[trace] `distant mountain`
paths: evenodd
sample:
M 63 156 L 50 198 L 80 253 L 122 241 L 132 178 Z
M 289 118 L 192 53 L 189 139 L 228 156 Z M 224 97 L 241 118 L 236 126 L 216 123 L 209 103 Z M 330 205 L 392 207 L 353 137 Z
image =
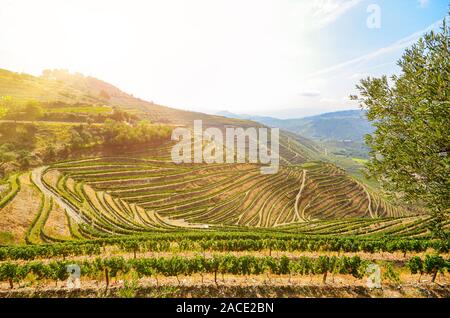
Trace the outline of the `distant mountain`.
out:
M 370 134 L 374 131 L 374 127 L 369 122 L 366 117 L 365 111 L 359 110 L 349 110 L 330 113 L 309 117 L 297 120 L 288 120 L 287 125 L 290 125 L 287 129 L 300 134 L 308 138 L 311 138 L 316 140 L 331 141 L 329 140 L 343 141 L 362 142 L 366 134 Z
M 334 112 L 308 117 L 291 119 L 280 119 L 272 117 L 246 115 L 242 114 L 235 114 L 224 111 L 217 114 L 229 118 L 235 118 L 255 121 L 271 127 L 276 127 L 296 134 L 314 141 L 335 155 L 350 157 L 367 158 L 369 149 L 364 142 L 364 136 L 373 132 L 374 128 L 367 119 L 364 111 L 360 110 L 349 110 Z
M 365 116 L 365 112 L 361 110 L 348 110 L 329 113 L 303 118 L 287 119 L 280 119 L 272 117 L 245 115 L 235 114 L 224 111 L 217 114 L 229 118 L 236 118 L 256 121 L 269 126 L 287 130 L 291 132 L 299 134 L 304 137 L 323 142 L 329 141 L 350 142 L 363 142 L 364 135 L 370 134 L 374 131 L 374 127 L 370 124 Z

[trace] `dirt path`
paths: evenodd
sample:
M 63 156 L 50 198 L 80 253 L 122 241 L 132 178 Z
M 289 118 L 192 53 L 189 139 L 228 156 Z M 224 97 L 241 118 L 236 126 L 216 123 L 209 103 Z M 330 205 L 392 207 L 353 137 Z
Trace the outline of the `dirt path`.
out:
M 134 282 L 131 278 L 111 281 L 108 290 L 104 281 L 100 280 L 95 281 L 82 279 L 81 284 L 81 289 L 66 289 L 66 282 L 60 282 L 56 288 L 54 281 L 38 287 L 22 287 L 11 289 L 6 284 L 0 287 L 0 298 L 47 297 L 65 298 L 80 297 L 152 297 L 213 298 L 217 297 L 226 298 L 244 297 L 249 298 L 312 298 L 362 298 L 450 298 L 449 284 L 434 284 L 427 282 L 404 283 L 400 285 L 388 283 L 383 283 L 383 289 L 369 289 L 363 280 L 357 281 L 351 278 L 336 277 L 334 284 L 331 280 L 327 284 L 323 284 L 321 276 L 313 277 L 257 277 L 253 276 L 245 277 L 238 277 L 226 274 L 224 278 L 218 276 L 216 285 L 212 275 L 194 275 L 190 277 L 179 277 L 180 282 L 174 277 L 142 278 L 135 282 L 136 286 L 125 288 L 125 281 Z
M 372 202 L 370 194 L 366 187 L 362 184 L 360 182 L 356 181 L 359 186 L 362 187 L 362 188 L 366 195 L 368 200 L 368 209 L 365 211 L 370 213 L 369 214 L 370 218 L 374 219 L 377 216 L 373 213 L 372 209 L 371 204 L 372 206 Z
M 2 184 L 4 185 L 0 184 L 0 195 L 4 190 L 8 189 L 8 185 L 6 184 Z
M 371 197 L 369 193 L 365 187 L 363 185 L 363 187 L 368 199 L 368 210 L 369 214 L 372 219 L 376 217 L 375 216 L 373 212 L 372 213 L 372 209 L 371 205 L 372 207 Z
M 299 203 L 301 196 L 303 190 L 305 185 L 306 177 L 307 170 L 303 170 L 302 181 L 300 189 L 296 197 L 295 206 L 295 215 L 294 222 L 296 218 L 299 221 L 303 220 L 302 219 L 300 216 L 298 209 Z
M 54 202 L 58 204 L 62 209 L 66 211 L 73 220 L 77 223 L 82 223 L 83 221 L 78 210 L 71 204 L 67 201 L 63 199 L 51 189 L 45 185 L 42 181 L 42 177 L 43 171 L 47 170 L 47 166 L 43 166 L 33 170 L 31 175 L 33 181 L 39 189 L 44 195 L 48 197 L 53 198 Z

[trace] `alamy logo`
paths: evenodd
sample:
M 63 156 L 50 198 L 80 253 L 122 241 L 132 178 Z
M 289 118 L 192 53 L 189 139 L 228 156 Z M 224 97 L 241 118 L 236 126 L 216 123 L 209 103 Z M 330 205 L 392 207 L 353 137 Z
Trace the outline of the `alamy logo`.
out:
M 366 24 L 369 29 L 380 29 L 381 27 L 381 7 L 377 4 L 370 4 L 367 8 L 367 13 L 369 13 L 370 14 L 366 20 Z
M 381 271 L 380 267 L 376 264 L 372 264 L 374 263 L 368 265 L 366 269 L 366 273 L 369 275 L 367 280 L 366 283 L 367 287 L 371 289 L 380 289 L 382 288 L 381 283 Z
M 270 129 L 262 127 L 256 128 L 252 127 L 248 128 L 225 128 L 225 138 L 222 130 L 214 127 L 210 127 L 204 130 L 202 120 L 195 120 L 193 130 L 185 128 L 176 128 L 172 133 L 172 140 L 179 142 L 172 148 L 171 154 L 172 160 L 175 164 L 188 163 L 248 163 L 261 164 L 266 165 L 261 167 L 261 174 L 274 174 L 278 172 L 279 168 L 279 128 L 274 128 Z
M 67 280 L 67 288 L 70 289 L 79 289 L 81 286 L 80 280 L 81 274 L 81 270 L 79 265 L 75 264 L 71 264 L 66 266 L 66 270 L 69 274 L 69 276 Z

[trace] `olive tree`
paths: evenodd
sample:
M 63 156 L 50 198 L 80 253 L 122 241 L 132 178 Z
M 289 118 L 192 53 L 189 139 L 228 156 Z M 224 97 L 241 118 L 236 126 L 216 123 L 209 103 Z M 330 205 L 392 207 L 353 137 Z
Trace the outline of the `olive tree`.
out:
M 367 116 L 376 129 L 372 135 L 366 136 L 366 142 L 371 149 L 367 170 L 369 175 L 375 177 L 387 192 L 395 193 L 404 200 L 425 206 L 433 214 L 432 232 L 439 237 L 445 237 L 442 224 L 449 217 L 450 197 L 449 176 L 450 128 L 450 74 L 449 29 L 445 20 L 440 31 L 427 33 L 405 52 L 398 62 L 401 72 L 391 77 L 369 78 L 363 79 L 357 87 L 360 95 L 350 97 L 359 102 L 362 108 L 367 111 Z

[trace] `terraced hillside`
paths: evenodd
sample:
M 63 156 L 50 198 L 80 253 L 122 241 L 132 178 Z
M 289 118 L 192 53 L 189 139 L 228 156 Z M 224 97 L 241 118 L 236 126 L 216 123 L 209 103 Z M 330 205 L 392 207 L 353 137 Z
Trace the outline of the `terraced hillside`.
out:
M 160 148 L 150 157 L 132 159 L 123 157 L 96 158 L 58 163 L 48 167 L 37 168 L 31 174 L 34 190 L 39 192 L 41 202 L 39 212 L 29 230 L 26 240 L 33 242 L 66 240 L 72 238 L 92 238 L 116 235 L 129 235 L 142 234 L 152 231 L 166 231 L 183 229 L 234 228 L 262 228 L 319 235 L 332 233 L 353 234 L 385 233 L 392 229 L 392 234 L 423 226 L 417 235 L 426 234 L 426 216 L 409 216 L 407 211 L 389 204 L 378 195 L 353 179 L 332 164 L 313 162 L 298 165 L 282 166 L 279 173 L 274 175 L 261 175 L 259 165 L 244 164 L 234 165 L 225 164 L 203 165 L 186 164 L 180 165 L 173 164 L 167 156 L 168 148 Z
M 10 220 L 7 216 L 23 210 L 23 199 L 28 196 L 33 208 L 21 217 L 19 231 L 3 242 L 34 243 L 69 240 L 75 238 L 94 238 L 107 236 L 144 234 L 153 231 L 170 231 L 184 229 L 260 229 L 302 233 L 310 235 L 338 234 L 365 235 L 427 235 L 429 218 L 390 204 L 373 189 L 349 176 L 346 172 L 329 162 L 321 147 L 307 139 L 289 132 L 280 132 L 280 172 L 274 175 L 261 175 L 260 166 L 248 164 L 230 165 L 225 164 L 207 165 L 175 165 L 170 158 L 171 143 L 153 147 L 144 155 L 110 150 L 96 157 L 63 162 L 37 168 L 20 176 L 12 175 L 0 190 L 0 220 Z M 237 127 L 263 127 L 253 122 L 178 110 L 143 101 L 121 91 L 112 85 L 93 78 L 60 71 L 46 72 L 43 76 L 37 77 L 0 70 L 0 93 L 20 98 L 115 106 L 136 111 L 139 118 L 146 118 L 156 122 L 167 122 L 175 126 L 192 126 L 194 120 L 203 120 L 203 129 L 213 126 L 222 129 Z M 10 223 L 0 225 L 0 234 L 10 235 Z M 37 136 L 44 122 L 35 122 Z M 56 140 L 62 136 L 51 135 Z

